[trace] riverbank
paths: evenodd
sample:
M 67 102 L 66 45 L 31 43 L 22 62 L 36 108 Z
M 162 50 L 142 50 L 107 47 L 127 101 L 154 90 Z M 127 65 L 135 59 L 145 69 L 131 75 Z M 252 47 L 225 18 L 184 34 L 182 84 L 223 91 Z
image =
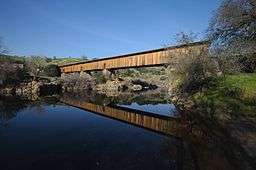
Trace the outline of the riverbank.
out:
M 231 116 L 231 119 L 222 119 L 231 113 L 224 110 L 225 100 L 222 101 L 223 95 L 231 101 L 236 100 L 238 102 L 244 100 L 243 98 L 234 98 L 234 96 L 226 95 L 230 93 L 224 93 L 219 89 L 230 89 L 238 83 L 239 87 L 249 89 L 246 94 L 251 94 L 254 90 L 254 74 L 250 75 L 246 74 L 244 75 L 232 75 L 223 77 L 219 77 L 217 83 L 212 83 L 208 88 L 191 96 L 189 101 L 188 98 L 179 101 L 176 105 L 178 110 L 181 110 L 180 114 L 181 116 L 178 121 L 181 126 L 181 131 L 175 130 L 176 133 L 183 137 L 185 147 L 189 148 L 188 152 L 196 165 L 194 169 L 198 166 L 202 169 L 208 169 L 213 167 L 217 169 L 227 169 L 234 166 L 235 167 L 245 167 L 245 169 L 253 169 L 255 166 L 254 162 L 255 154 L 255 125 L 243 115 L 240 117 Z M 162 97 L 160 92 L 157 90 L 152 90 L 136 92 L 133 93 L 128 91 L 123 92 L 119 92 L 117 96 L 109 98 L 107 94 L 99 95 L 93 91 L 89 91 L 92 93 L 86 94 L 86 91 L 79 91 L 77 97 L 75 92 L 65 93 L 62 94 L 64 99 L 70 98 L 74 98 L 78 101 L 90 102 L 105 106 L 111 106 L 116 104 L 121 105 L 131 105 L 135 102 L 139 105 L 144 105 L 145 108 L 149 103 L 153 105 L 157 104 L 170 102 L 170 96 L 166 96 L 167 92 L 166 91 Z M 201 103 L 204 98 L 212 98 L 216 100 L 216 104 L 212 108 L 210 104 Z M 220 101 L 224 103 L 220 105 L 217 105 Z M 214 109 L 215 108 L 215 114 L 211 114 Z M 161 113 L 163 108 L 161 108 L 158 113 Z M 230 105 L 229 109 L 232 109 L 233 105 Z M 78 95 L 85 95 L 84 98 Z M 239 79 L 242 83 L 241 83 L 236 79 Z M 170 128 L 167 130 L 174 130 Z M 190 105 L 187 104 L 191 101 Z
M 178 106 L 187 118 L 187 119 L 211 130 L 216 139 L 215 140 L 219 139 L 224 143 L 228 141 L 232 142 L 234 146 L 234 151 L 235 157 L 239 158 L 244 164 L 245 169 L 251 169 L 248 167 L 256 167 L 255 161 L 256 155 L 256 73 L 239 73 L 241 74 L 226 75 L 218 78 L 208 83 L 208 87 L 199 92 L 195 93 L 191 95 L 187 95 L 183 98 L 172 97 Z M 220 139 L 228 139 L 227 141 L 223 141 Z
M 256 120 L 256 115 L 255 111 L 256 107 L 256 73 L 241 73 L 234 75 L 228 75 L 219 78 L 215 81 L 210 83 L 208 89 L 200 93 L 195 94 L 191 97 L 195 103 L 197 107 L 203 106 L 207 108 L 207 115 L 218 118 L 222 120 L 223 122 L 231 120 L 236 118 L 240 118 L 245 117 L 251 120 Z M 226 116 L 223 116 L 223 110 L 226 114 Z
M 14 96 L 18 96 L 32 100 L 37 100 L 39 96 L 46 95 L 60 94 L 61 92 L 61 83 L 58 79 L 50 80 L 45 79 L 43 80 L 31 80 L 22 82 L 17 84 L 4 86 L 0 87 L 0 95 L 4 96 L 8 96 L 12 95 Z

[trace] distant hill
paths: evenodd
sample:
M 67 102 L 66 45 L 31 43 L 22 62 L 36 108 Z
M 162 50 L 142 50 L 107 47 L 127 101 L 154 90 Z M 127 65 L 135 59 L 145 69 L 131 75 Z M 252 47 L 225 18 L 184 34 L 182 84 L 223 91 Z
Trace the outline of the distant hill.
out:
M 77 58 L 58 58 L 54 59 L 46 57 L 41 57 L 44 58 L 46 60 L 47 64 L 51 64 L 60 65 L 74 63 L 76 62 L 87 61 L 87 59 Z M 0 63 L 7 62 L 11 63 L 24 64 L 27 57 L 23 56 L 16 56 L 6 55 L 0 54 Z
M 87 60 L 80 58 L 55 58 L 57 59 L 52 59 L 52 61 L 48 63 L 51 64 L 61 65 L 68 64 L 78 62 L 85 61 Z
M 25 57 L 24 56 L 20 57 L 22 56 L 13 56 L 0 54 L 0 63 L 3 62 L 7 62 L 20 64 L 24 64 L 25 62 Z

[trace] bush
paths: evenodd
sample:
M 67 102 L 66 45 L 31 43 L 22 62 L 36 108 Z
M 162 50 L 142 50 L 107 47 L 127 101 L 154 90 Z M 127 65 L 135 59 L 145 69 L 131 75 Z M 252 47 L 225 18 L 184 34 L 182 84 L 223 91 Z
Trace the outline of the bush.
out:
M 52 64 L 48 65 L 44 68 L 43 73 L 47 76 L 51 77 L 55 77 L 60 76 L 61 72 L 60 68 L 56 65 Z
M 239 64 L 240 62 L 241 67 L 241 71 L 248 73 L 252 73 L 256 71 L 256 53 L 253 54 L 244 56 L 240 56 L 238 60 Z
M 103 72 L 98 71 L 94 71 L 92 72 L 91 73 L 91 74 L 95 79 L 96 84 L 101 84 L 106 83 L 107 80 L 102 73 Z
M 46 59 L 45 57 L 35 56 L 30 56 L 32 57 L 27 57 L 25 60 L 25 69 L 31 77 L 32 76 L 37 76 L 42 72 L 47 64 Z
M 242 72 L 248 73 L 252 73 L 256 71 L 256 54 L 238 55 L 233 55 L 229 53 L 221 53 L 223 54 L 219 55 L 216 57 L 218 61 L 221 71 L 226 74 L 232 74 Z
M 216 56 L 216 59 L 218 63 L 219 67 L 219 68 L 223 74 L 230 74 L 239 73 L 241 70 L 241 66 L 238 61 L 238 57 L 234 56 L 231 56 L 226 54 L 223 54 Z
M 184 56 L 180 57 L 177 61 L 177 63 L 173 64 L 172 69 L 173 70 L 171 73 L 172 81 L 179 79 L 178 89 L 179 91 L 189 93 L 193 93 L 201 90 L 205 87 L 207 87 L 209 82 L 216 77 L 219 72 L 218 64 L 217 63 L 214 58 L 213 58 L 207 53 L 209 52 L 202 49 L 202 50 L 199 54 L 198 51 L 191 50 L 187 52 Z
M 70 73 L 72 74 L 67 74 L 63 76 L 62 77 L 63 86 L 64 90 L 69 92 L 83 90 L 88 90 L 92 89 L 95 85 L 95 81 L 89 74 L 83 73 L 82 74 L 76 73 Z
M 225 87 L 221 90 L 225 97 L 226 96 L 234 98 L 241 98 L 243 96 L 244 92 L 241 88 L 232 86 L 230 87 Z
M 0 66 L 0 76 L 1 84 L 4 85 L 11 85 L 11 84 L 15 85 L 19 83 L 25 79 L 26 74 L 24 70 L 18 65 L 14 63 L 10 63 L 6 62 L 7 63 L 1 63 Z

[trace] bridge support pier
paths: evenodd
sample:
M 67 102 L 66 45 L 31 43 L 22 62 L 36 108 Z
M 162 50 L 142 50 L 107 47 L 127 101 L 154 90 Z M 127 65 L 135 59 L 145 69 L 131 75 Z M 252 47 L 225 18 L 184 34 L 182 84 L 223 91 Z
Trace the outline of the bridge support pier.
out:
M 79 76 L 80 78 L 87 77 L 87 78 L 92 77 L 91 72 L 84 71 L 80 71 Z
M 89 71 L 85 71 L 85 73 L 91 76 L 92 76 L 92 73 Z
M 66 75 L 66 73 L 61 73 L 61 78 L 63 79 Z
M 111 79 L 115 79 L 116 77 L 115 71 L 114 70 L 110 70 L 104 69 L 102 72 L 105 79 L 110 80 Z

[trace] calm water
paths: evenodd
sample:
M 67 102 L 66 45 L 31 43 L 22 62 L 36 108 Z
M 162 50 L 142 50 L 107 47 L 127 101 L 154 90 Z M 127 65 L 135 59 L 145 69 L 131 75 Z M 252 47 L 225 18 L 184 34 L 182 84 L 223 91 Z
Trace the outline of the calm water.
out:
M 192 129 L 184 122 L 173 104 L 168 103 L 165 97 L 161 96 L 156 101 L 156 96 L 149 97 L 144 102 L 145 96 L 130 97 L 128 96 L 115 99 L 96 95 L 82 96 L 72 96 L 68 94 L 61 97 L 56 97 L 46 98 L 36 101 L 27 101 L 11 98 L 1 98 L 0 103 L 0 170 L 15 169 L 33 170 L 38 169 L 106 169 L 111 170 L 118 169 L 125 170 L 127 169 L 132 170 L 157 169 L 161 170 L 170 169 L 200 169 L 222 168 L 236 169 L 235 160 L 226 157 L 225 152 L 221 149 L 216 149 L 217 144 L 212 146 L 205 142 L 202 134 L 200 130 L 196 128 L 190 138 L 188 134 Z

